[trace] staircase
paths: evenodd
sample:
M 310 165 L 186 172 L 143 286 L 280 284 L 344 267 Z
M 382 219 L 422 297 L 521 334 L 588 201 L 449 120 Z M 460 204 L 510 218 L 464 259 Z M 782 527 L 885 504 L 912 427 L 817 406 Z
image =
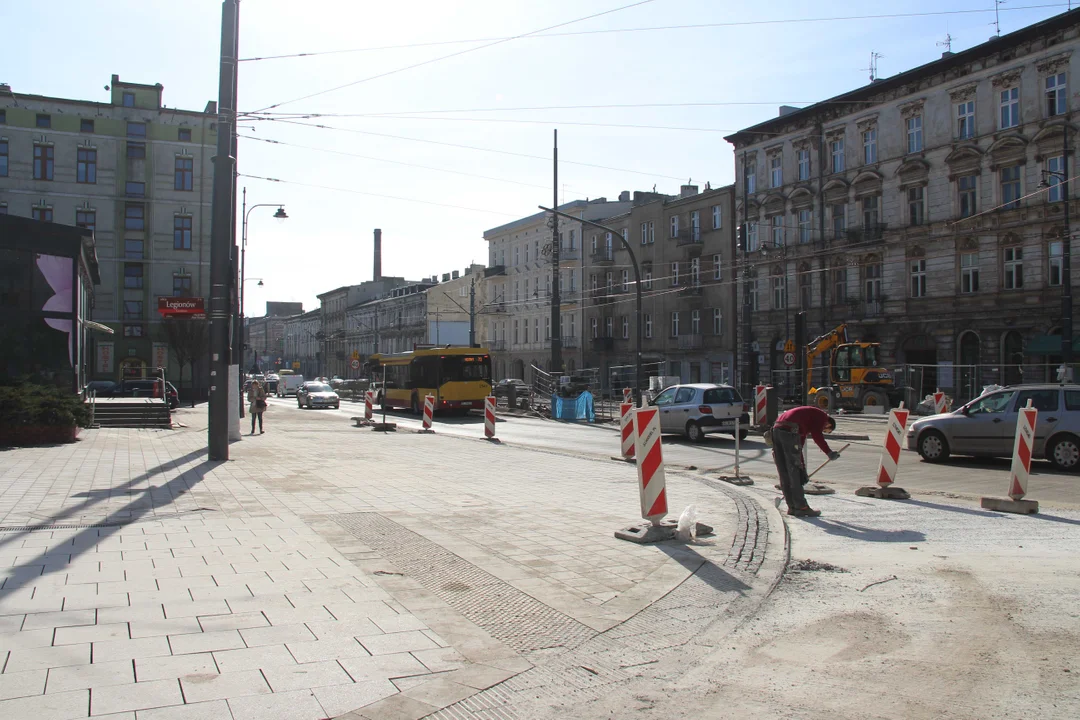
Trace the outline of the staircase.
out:
M 98 398 L 94 404 L 94 420 L 96 426 L 104 427 L 169 429 L 172 427 L 170 411 L 167 402 L 145 398 Z

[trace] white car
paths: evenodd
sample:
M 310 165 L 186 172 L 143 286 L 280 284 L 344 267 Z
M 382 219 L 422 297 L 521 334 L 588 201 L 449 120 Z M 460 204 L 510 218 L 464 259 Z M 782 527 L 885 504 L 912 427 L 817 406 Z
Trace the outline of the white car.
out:
M 718 433 L 735 434 L 736 420 L 739 419 L 739 439 L 745 439 L 749 429 L 749 419 L 748 408 L 735 388 L 730 386 L 703 383 L 678 385 L 666 388 L 649 403 L 658 408 L 662 434 L 683 434 L 693 442 L 702 442 L 708 433 Z
M 316 382 L 304 382 L 297 392 L 298 407 L 311 409 L 322 407 L 331 407 L 337 410 L 340 406 L 340 398 L 328 384 Z

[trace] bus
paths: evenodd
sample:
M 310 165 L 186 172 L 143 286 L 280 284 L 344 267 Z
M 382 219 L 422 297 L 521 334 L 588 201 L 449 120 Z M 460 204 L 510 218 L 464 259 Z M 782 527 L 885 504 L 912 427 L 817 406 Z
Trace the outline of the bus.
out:
M 407 408 L 419 415 L 422 410 L 425 395 L 435 395 L 435 412 L 466 413 L 472 409 L 483 409 L 485 398 L 491 394 L 491 368 L 490 355 L 487 349 L 474 347 L 447 346 L 443 347 L 419 347 L 410 352 L 372 355 L 367 362 L 367 368 L 373 387 L 377 388 L 376 402 L 387 408 Z

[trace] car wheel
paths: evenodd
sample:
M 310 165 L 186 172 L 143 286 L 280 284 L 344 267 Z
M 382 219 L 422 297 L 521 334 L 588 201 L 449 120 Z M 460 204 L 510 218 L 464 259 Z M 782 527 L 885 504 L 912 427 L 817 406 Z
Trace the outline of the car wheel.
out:
M 1076 471 L 1080 465 L 1080 442 L 1074 437 L 1070 435 L 1064 435 L 1055 439 L 1047 452 L 1047 457 L 1057 469 L 1065 471 Z
M 943 434 L 936 430 L 931 429 L 924 432 L 919 439 L 917 448 L 921 457 L 928 462 L 937 463 L 945 461 L 948 457 L 950 453 L 948 443 Z
M 691 442 L 698 443 L 703 442 L 705 438 L 705 432 L 699 424 L 691 421 L 686 425 L 686 436 Z
M 746 430 L 740 430 L 738 434 L 740 442 L 744 441 L 748 436 L 749 432 Z M 734 437 L 734 432 L 733 435 Z

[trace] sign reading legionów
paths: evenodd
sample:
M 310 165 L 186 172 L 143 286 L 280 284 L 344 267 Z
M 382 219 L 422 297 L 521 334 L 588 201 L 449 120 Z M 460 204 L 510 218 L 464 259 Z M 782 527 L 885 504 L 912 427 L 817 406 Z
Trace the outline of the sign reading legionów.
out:
M 173 316 L 205 316 L 204 299 L 201 297 L 159 297 L 158 302 L 158 313 L 166 317 Z

